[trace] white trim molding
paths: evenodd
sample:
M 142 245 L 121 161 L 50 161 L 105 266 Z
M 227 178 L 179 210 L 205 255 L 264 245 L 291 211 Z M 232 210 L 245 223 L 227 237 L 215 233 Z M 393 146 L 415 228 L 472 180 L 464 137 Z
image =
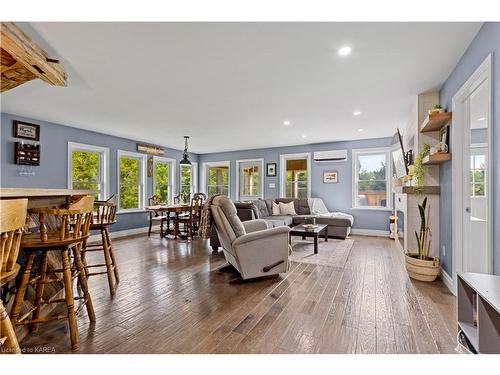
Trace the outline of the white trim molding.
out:
M 439 275 L 441 279 L 446 286 L 453 295 L 456 295 L 456 289 L 454 286 L 453 278 L 441 267 L 440 266 L 440 271 Z
M 392 173 L 392 160 L 391 147 L 380 147 L 376 148 L 351 149 L 352 169 L 352 187 L 351 185 L 352 193 L 352 208 L 357 210 L 361 209 L 366 210 L 392 211 L 392 185 L 391 181 Z M 356 197 L 357 195 L 357 155 L 371 155 L 375 154 L 386 154 L 386 207 L 378 206 L 374 207 L 370 206 L 358 206 Z
M 280 197 L 285 197 L 286 193 L 286 161 L 289 160 L 306 159 L 307 165 L 307 198 L 311 198 L 311 176 L 312 172 L 311 165 L 311 152 L 303 152 L 305 153 L 280 154 L 280 169 L 279 173 L 280 179 L 279 177 L 280 189 Z
M 118 200 L 117 209 L 117 213 L 139 212 L 144 210 L 145 202 L 146 202 L 147 188 L 146 184 L 147 182 L 147 159 L 148 155 L 140 153 L 128 151 L 121 150 L 117 150 L 117 158 L 116 162 L 117 170 L 117 194 Z M 139 172 L 140 179 L 139 184 L 139 207 L 132 209 L 120 209 L 120 158 L 122 157 L 127 157 L 131 158 L 138 159 L 140 163 L 139 164 L 140 171 Z
M 110 161 L 109 154 L 109 148 L 105 147 L 91 145 L 72 142 L 68 142 L 67 151 L 67 185 L 68 189 L 72 189 L 73 182 L 72 179 L 72 155 L 73 151 L 83 151 L 99 153 L 100 157 L 100 172 L 99 170 L 100 178 L 99 184 L 101 187 L 99 197 L 99 199 L 104 200 L 109 199 L 110 169 L 109 165 Z
M 171 204 L 173 201 L 173 197 L 175 193 L 176 185 L 176 159 L 157 156 L 153 156 L 153 162 L 152 185 L 152 195 L 154 195 L 156 188 L 155 173 L 156 163 L 161 163 L 170 164 L 169 169 L 169 200 L 167 203 Z
M 207 168 L 210 167 L 227 166 L 228 168 L 228 197 L 231 198 L 231 162 L 228 160 L 224 161 L 211 161 L 203 162 L 202 165 L 201 184 L 201 188 L 200 190 L 208 196 L 207 187 Z
M 464 150 L 466 144 L 470 142 L 470 130 L 465 128 L 466 120 L 469 109 L 465 102 L 470 95 L 481 85 L 486 83 L 489 96 L 488 103 L 488 156 L 487 191 L 493 192 L 494 166 L 492 139 L 492 124 L 491 120 L 492 110 L 492 55 L 490 54 L 455 94 L 452 99 L 452 108 L 453 116 L 452 120 L 451 145 L 452 150 Z M 465 206 L 464 197 L 464 185 L 468 176 L 464 175 L 464 165 L 470 165 L 470 161 L 460 159 L 459 155 L 465 157 L 463 152 L 458 151 L 452 161 L 452 242 L 451 246 L 453 250 L 452 257 L 452 270 L 453 290 L 457 290 L 457 272 L 464 271 L 464 263 L 463 258 L 464 254 L 463 227 Z M 493 208 L 493 200 L 490 193 L 488 205 L 488 273 L 493 272 Z
M 240 164 L 244 162 L 255 162 L 260 163 L 260 170 L 259 174 L 260 184 L 260 193 L 258 197 L 257 198 L 263 199 L 264 197 L 264 180 L 265 176 L 264 165 L 264 159 L 262 158 L 256 158 L 254 159 L 244 159 L 236 160 L 236 199 L 240 201 L 240 190 L 239 192 L 240 184 Z

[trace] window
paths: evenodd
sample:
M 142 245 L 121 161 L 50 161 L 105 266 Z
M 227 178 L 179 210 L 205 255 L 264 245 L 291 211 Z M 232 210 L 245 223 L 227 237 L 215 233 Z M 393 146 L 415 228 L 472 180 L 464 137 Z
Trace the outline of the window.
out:
M 188 194 L 192 197 L 195 192 L 196 188 L 195 184 L 196 178 L 196 164 L 192 162 L 192 165 L 180 165 L 180 193 L 184 194 Z
M 391 174 L 390 167 L 390 153 L 388 149 L 372 149 L 368 150 L 353 150 L 353 207 L 358 208 L 365 208 L 378 209 L 390 208 L 390 178 Z
M 228 196 L 230 195 L 230 165 L 228 161 L 226 162 L 216 162 L 204 163 L 204 173 L 205 189 L 207 196 L 211 196 L 215 194 L 222 194 Z
M 98 191 L 96 198 L 104 201 L 108 196 L 109 176 L 108 172 L 109 150 L 108 148 L 69 142 L 68 145 L 68 189 L 74 189 L 93 190 Z
M 263 198 L 263 180 L 261 177 L 263 172 L 264 160 L 262 159 L 255 160 L 240 160 L 236 161 L 238 175 L 237 182 L 238 200 L 252 200 L 260 198 Z
M 486 197 L 486 183 L 485 179 L 486 167 L 486 155 L 477 153 L 470 156 L 471 160 L 471 164 L 470 166 L 471 170 L 470 174 L 471 188 L 471 197 Z
M 131 211 L 143 209 L 145 197 L 145 175 L 146 155 L 118 150 L 118 185 L 119 207 L 119 211 Z
M 309 152 L 304 154 L 296 154 L 282 155 L 280 156 L 281 172 L 281 196 L 287 198 L 306 198 L 310 197 L 310 178 L 309 174 L 310 166 L 310 156 Z
M 157 195 L 162 203 L 171 203 L 173 198 L 175 169 L 175 160 L 166 158 L 158 157 L 154 156 L 153 159 L 153 189 L 154 195 Z

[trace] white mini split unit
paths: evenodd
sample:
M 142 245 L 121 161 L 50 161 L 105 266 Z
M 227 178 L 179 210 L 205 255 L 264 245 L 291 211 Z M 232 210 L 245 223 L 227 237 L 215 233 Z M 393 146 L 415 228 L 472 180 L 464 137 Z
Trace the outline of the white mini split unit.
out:
M 324 162 L 322 163 L 331 162 L 340 162 L 347 161 L 347 150 L 334 150 L 330 151 L 324 151 L 314 152 L 313 157 L 314 161 L 317 162 Z

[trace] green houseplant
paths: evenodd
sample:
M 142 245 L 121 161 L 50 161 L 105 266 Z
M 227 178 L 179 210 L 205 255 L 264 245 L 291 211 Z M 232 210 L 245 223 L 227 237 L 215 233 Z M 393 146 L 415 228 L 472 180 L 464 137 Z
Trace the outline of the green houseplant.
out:
M 428 155 L 430 151 L 430 147 L 428 144 L 424 144 L 421 150 L 415 158 L 414 163 L 413 173 L 413 177 L 415 181 L 414 189 L 417 194 L 422 194 L 424 189 L 425 179 L 425 167 L 423 164 L 423 159 Z
M 427 204 L 427 198 L 426 196 L 418 207 L 420 219 L 420 228 L 419 232 L 415 231 L 416 245 L 417 249 L 417 253 L 406 253 L 406 268 L 408 273 L 411 278 L 422 281 L 434 281 L 439 272 L 439 259 L 430 256 L 432 234 L 429 226 L 430 208 Z

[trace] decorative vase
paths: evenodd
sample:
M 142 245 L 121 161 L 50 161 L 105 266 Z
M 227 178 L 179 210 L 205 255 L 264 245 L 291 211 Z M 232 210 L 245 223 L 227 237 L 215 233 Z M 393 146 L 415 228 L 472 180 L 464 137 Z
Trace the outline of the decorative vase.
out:
M 436 257 L 431 259 L 419 259 L 418 254 L 414 253 L 405 253 L 405 263 L 408 274 L 411 278 L 417 280 L 427 282 L 431 282 L 435 280 L 439 273 L 439 258 Z

